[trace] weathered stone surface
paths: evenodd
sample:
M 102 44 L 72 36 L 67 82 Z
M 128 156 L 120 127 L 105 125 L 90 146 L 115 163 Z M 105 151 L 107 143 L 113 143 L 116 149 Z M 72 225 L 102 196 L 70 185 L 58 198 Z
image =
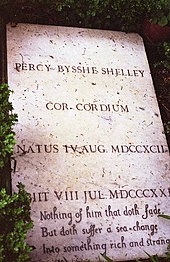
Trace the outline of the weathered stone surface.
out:
M 168 202 L 170 194 L 169 187 L 169 156 L 151 76 L 142 40 L 139 35 L 117 32 L 38 25 L 19 24 L 15 27 L 8 26 L 7 42 L 8 46 L 8 75 L 10 87 L 14 92 L 11 98 L 13 102 L 15 110 L 19 117 L 19 121 L 15 128 L 17 140 L 15 151 L 17 167 L 13 177 L 14 190 L 17 182 L 21 180 L 32 195 L 32 216 L 35 226 L 28 239 L 29 243 L 37 248 L 32 252 L 32 261 L 80 261 L 88 259 L 92 261 L 97 261 L 101 253 L 105 253 L 115 261 L 135 259 L 140 257 L 145 258 L 145 253 L 162 255 L 166 250 L 169 239 L 169 222 L 157 216 L 161 213 L 170 213 Z

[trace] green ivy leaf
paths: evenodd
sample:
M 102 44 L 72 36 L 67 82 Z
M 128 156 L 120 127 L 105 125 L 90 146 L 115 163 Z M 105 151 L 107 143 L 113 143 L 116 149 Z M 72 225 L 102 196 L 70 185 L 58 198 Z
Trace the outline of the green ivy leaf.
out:
M 33 223 L 30 216 L 31 208 L 30 209 L 31 198 L 30 194 L 25 190 L 25 186 L 20 183 L 17 185 L 18 189 L 18 193 L 14 193 L 12 196 L 8 195 L 5 189 L 0 190 L 0 262 L 26 262 L 30 260 L 29 253 L 31 252 L 32 248 L 26 243 L 26 239 L 27 231 L 33 227 Z
M 107 254 L 101 254 L 105 259 L 107 262 L 115 262 L 107 256 L 105 255 Z
M 170 221 L 170 216 L 168 215 L 160 214 L 162 215 L 158 215 L 158 217 L 163 217 L 161 218 L 169 219 Z
M 168 20 L 166 16 L 162 16 L 158 21 L 158 24 L 161 26 L 166 26 L 168 24 Z
M 14 138 L 15 134 L 12 129 L 17 120 L 17 115 L 12 112 L 13 111 L 13 107 L 11 102 L 9 102 L 9 97 L 12 92 L 7 84 L 1 84 L 0 87 L 0 166 L 1 170 L 4 167 L 8 160 L 9 156 L 13 154 L 13 148 L 16 142 Z

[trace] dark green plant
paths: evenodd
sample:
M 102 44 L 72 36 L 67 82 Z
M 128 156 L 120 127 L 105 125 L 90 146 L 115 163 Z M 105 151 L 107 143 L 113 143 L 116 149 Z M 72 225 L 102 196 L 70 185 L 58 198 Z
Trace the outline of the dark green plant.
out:
M 9 97 L 11 92 L 12 92 L 7 84 L 1 84 L 0 87 L 0 169 L 4 167 L 8 160 L 8 158 L 12 153 L 13 155 L 13 148 L 15 144 L 15 140 L 14 138 L 15 134 L 12 130 L 13 125 L 14 125 L 17 120 L 17 115 L 12 113 L 13 109 L 12 103 L 10 102 L 9 101 Z
M 160 55 L 161 56 L 161 60 L 155 63 L 154 64 L 155 67 L 161 66 L 161 65 L 168 69 L 170 69 L 170 42 L 165 42 L 167 41 L 160 43 L 157 48 L 158 52 Z
M 164 124 L 164 130 L 165 134 L 170 135 L 170 121 L 169 121 L 165 123 Z
M 139 30 L 141 24 L 145 18 L 149 18 L 154 17 L 154 13 L 156 16 L 164 6 L 167 0 L 152 0 L 148 1 L 144 0 L 128 0 L 130 1 L 122 0 L 118 0 L 114 1 L 110 0 L 88 0 L 84 1 L 72 0 L 67 0 L 63 1 L 56 1 L 56 7 L 57 11 L 61 12 L 65 12 L 74 11 L 74 13 L 82 24 L 86 26 L 91 26 L 93 21 L 98 27 L 112 25 L 118 29 L 131 31 L 134 30 Z
M 114 0 L 116 1 L 110 0 L 38 0 L 40 1 L 32 0 L 21 0 L 15 1 L 7 0 L 0 3 L 0 12 L 6 19 L 10 18 L 10 22 L 12 20 L 18 22 L 27 19 L 36 22 L 38 17 L 44 19 L 48 17 L 51 21 L 51 15 L 56 16 L 59 22 L 62 21 L 62 25 L 77 26 L 97 28 L 115 29 L 116 30 L 136 31 L 141 32 L 141 25 L 144 19 L 151 19 L 153 20 L 158 18 L 162 11 L 168 16 L 165 11 L 170 0 Z M 164 15 L 162 20 L 165 20 Z
M 146 252 L 145 252 L 148 256 L 149 257 L 149 261 L 152 262 L 159 262 L 160 261 L 158 255 L 156 254 L 157 255 L 152 255 L 152 256 Z
M 30 200 L 31 202 L 30 194 L 26 192 L 24 187 L 20 182 L 18 185 L 18 192 L 11 195 L 7 193 L 5 188 L 2 188 L 0 192 L 0 262 L 25 262 L 30 260 L 29 254 L 31 250 L 31 246 L 30 248 L 25 241 L 27 232 L 33 226 L 32 221 L 30 217 Z M 1 84 L 0 87 L 0 169 L 3 170 L 13 152 L 13 148 L 15 144 L 15 134 L 12 128 L 17 120 L 17 115 L 12 113 L 13 109 L 12 103 L 9 101 L 9 97 L 12 92 L 7 84 Z M 1 176 L 6 174 L 1 171 Z
M 158 13 L 156 10 L 156 12 L 152 14 L 151 22 L 152 22 L 161 26 L 168 26 L 170 23 L 170 0 L 163 0 L 165 1 L 160 1 L 160 9 Z
M 105 255 L 107 254 L 101 254 L 102 257 L 108 262 L 115 262 L 107 256 Z
M 25 187 L 20 182 L 18 185 L 18 193 L 15 193 L 11 196 L 7 194 L 5 189 L 0 190 L 0 262 L 25 262 L 30 260 L 29 253 L 31 252 L 32 248 L 25 242 L 27 231 L 32 228 L 33 224 L 30 215 L 30 203 L 31 201 L 30 194 L 25 191 Z
M 168 215 L 162 214 L 157 216 L 160 217 L 170 220 L 170 216 Z

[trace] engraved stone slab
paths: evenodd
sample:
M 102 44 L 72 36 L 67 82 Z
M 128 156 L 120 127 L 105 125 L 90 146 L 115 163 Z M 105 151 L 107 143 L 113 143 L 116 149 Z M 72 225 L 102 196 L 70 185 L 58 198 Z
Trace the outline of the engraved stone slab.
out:
M 17 166 L 12 180 L 14 189 L 18 181 L 23 182 L 32 196 L 32 218 L 34 222 L 34 227 L 28 238 L 28 242 L 36 248 L 32 253 L 32 261 L 52 262 L 57 261 L 97 261 L 102 258 L 100 254 L 104 253 L 115 261 L 135 259 L 148 257 L 145 253 L 163 255 L 166 251 L 169 241 L 169 222 L 159 217 L 160 213 L 170 213 L 168 202 L 170 197 L 169 180 L 169 155 L 151 76 L 142 39 L 139 35 L 120 32 L 38 25 L 19 24 L 15 27 L 8 26 L 7 30 L 8 60 L 8 72 L 9 84 L 14 93 L 11 97 L 15 110 L 18 114 L 19 120 L 15 128 L 17 141 L 15 152 Z

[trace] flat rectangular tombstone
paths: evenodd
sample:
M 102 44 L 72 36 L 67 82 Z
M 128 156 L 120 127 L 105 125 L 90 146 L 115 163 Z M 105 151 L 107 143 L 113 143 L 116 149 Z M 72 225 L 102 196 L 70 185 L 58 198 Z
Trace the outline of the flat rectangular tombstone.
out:
M 105 253 L 115 261 L 135 259 L 148 257 L 145 253 L 163 255 L 169 242 L 169 222 L 157 216 L 161 213 L 170 213 L 168 202 L 170 194 L 169 185 L 169 154 L 150 72 L 142 39 L 138 34 L 128 34 L 121 32 L 39 25 L 19 24 L 15 27 L 7 26 L 8 70 L 9 84 L 14 93 L 11 97 L 15 111 L 18 115 L 19 120 L 15 128 L 17 141 L 15 152 L 17 167 L 12 179 L 14 190 L 18 181 L 23 182 L 32 196 L 32 218 L 34 222 L 34 227 L 28 238 L 28 242 L 36 248 L 32 253 L 32 261 L 82 261 L 88 259 L 92 261 L 98 261 L 101 253 Z

